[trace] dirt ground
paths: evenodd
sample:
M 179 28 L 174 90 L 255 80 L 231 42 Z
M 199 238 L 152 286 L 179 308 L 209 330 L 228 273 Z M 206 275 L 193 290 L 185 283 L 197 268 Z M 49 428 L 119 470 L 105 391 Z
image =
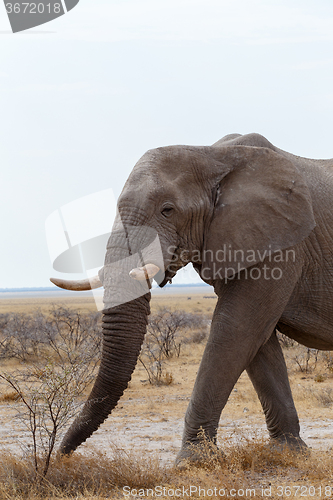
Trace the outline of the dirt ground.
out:
M 138 364 L 128 388 L 114 412 L 93 436 L 81 446 L 81 452 L 87 452 L 95 448 L 102 449 L 109 454 L 113 453 L 114 447 L 126 450 L 140 450 L 157 455 L 162 463 L 173 463 L 180 446 L 182 434 L 184 417 L 205 343 L 184 345 L 179 358 L 174 357 L 166 363 L 165 369 L 172 374 L 172 384 L 157 387 L 149 384 L 144 368 Z M 314 373 L 304 374 L 296 369 L 292 354 L 287 353 L 291 384 L 301 424 L 301 436 L 311 449 L 333 450 L 332 404 L 328 400 L 321 404 L 317 396 L 321 393 L 330 395 L 331 375 L 326 373 L 321 383 L 315 382 Z M 262 410 L 248 377 L 244 372 L 235 387 L 221 418 L 218 434 L 218 446 L 222 448 L 232 443 L 253 437 L 267 436 Z M 19 455 L 29 453 L 30 435 L 23 425 L 15 419 L 19 403 L 12 402 L 4 403 L 0 403 L 0 447 L 13 451 Z M 165 306 L 203 313 L 212 313 L 216 299 L 211 291 L 198 292 L 190 295 L 187 290 L 182 293 L 157 295 L 153 297 L 152 306 L 153 311 Z M 23 298 L 20 305 L 18 298 L 13 304 L 13 298 L 0 302 L 0 311 L 28 311 L 38 307 L 45 311 L 55 299 L 43 299 L 39 297 L 34 299 Z M 65 299 L 66 305 L 91 309 L 95 308 L 93 302 L 90 298 L 77 299 Z M 1 386 L 0 391 L 5 392 L 5 387 Z
M 190 392 L 169 387 L 159 389 L 158 393 L 146 387 L 147 396 L 135 397 L 135 389 L 129 389 L 111 415 L 106 421 L 79 450 L 84 453 L 97 448 L 104 451 L 111 456 L 115 448 L 126 450 L 144 451 L 158 456 L 161 462 L 171 464 L 174 460 L 180 447 L 183 428 L 184 415 L 190 396 Z M 267 433 L 263 415 L 260 407 L 255 400 L 239 401 L 235 392 L 231 396 L 230 400 L 221 417 L 218 434 L 218 444 L 220 448 L 251 438 L 267 437 Z M 332 409 L 326 408 L 318 409 L 312 407 L 299 410 L 301 429 L 301 436 L 310 448 L 328 451 L 333 450 L 333 432 Z M 18 408 L 18 403 L 7 403 L 0 406 L 1 417 L 0 432 L 0 446 L 4 449 L 12 451 L 20 455 L 24 455 L 28 452 L 31 440 L 30 434 L 24 426 L 14 418 Z M 242 381 L 236 385 L 237 392 Z M 247 386 L 248 381 L 244 381 L 242 385 Z

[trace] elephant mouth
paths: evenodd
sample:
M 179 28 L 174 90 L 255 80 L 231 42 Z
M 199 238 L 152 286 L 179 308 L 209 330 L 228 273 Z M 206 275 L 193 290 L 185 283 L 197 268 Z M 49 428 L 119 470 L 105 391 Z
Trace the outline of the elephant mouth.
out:
M 183 267 L 184 267 L 184 263 L 182 262 L 177 258 L 177 260 L 174 260 L 167 266 L 165 271 L 163 272 L 160 271 L 154 278 L 157 283 L 158 283 L 159 287 L 163 288 L 166 284 L 171 283 L 172 283 L 172 279 L 174 278 L 177 273 L 177 271 Z
M 167 271 L 164 273 L 161 272 L 161 276 L 164 277 L 159 283 L 158 279 L 159 277 L 157 274 L 154 279 L 158 284 L 160 288 L 163 288 L 166 284 L 171 283 L 173 278 L 176 274 L 176 272 Z M 159 272 L 158 274 L 160 274 Z

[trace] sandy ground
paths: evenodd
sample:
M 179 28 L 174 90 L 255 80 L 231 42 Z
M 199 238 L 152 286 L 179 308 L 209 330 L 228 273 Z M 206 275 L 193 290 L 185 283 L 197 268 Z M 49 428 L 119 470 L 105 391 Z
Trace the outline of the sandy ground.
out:
M 187 404 L 190 397 L 183 395 L 168 397 L 162 396 L 153 402 L 149 399 L 148 406 L 154 404 L 150 411 L 145 411 L 145 416 L 139 416 L 142 406 L 148 405 L 146 400 L 131 398 L 121 402 L 119 406 L 107 420 L 80 449 L 80 453 L 88 453 L 94 449 L 103 450 L 106 454 L 111 456 L 115 449 L 142 451 L 154 454 L 165 464 L 172 464 L 180 447 L 183 428 L 183 417 L 175 417 L 172 410 L 167 407 L 179 403 L 182 407 Z M 238 404 L 237 411 L 225 412 L 225 416 L 221 417 L 218 435 L 218 444 L 220 449 L 231 444 L 240 443 L 246 438 L 253 438 L 268 437 L 263 416 L 256 412 L 252 414 L 248 407 Z M 1 417 L 0 432 L 0 445 L 2 449 L 12 452 L 20 456 L 28 454 L 31 443 L 31 436 L 23 424 L 14 418 L 18 408 L 18 404 L 3 404 L 0 410 Z M 329 451 L 333 449 L 333 423 L 330 418 L 332 410 L 322 411 L 322 417 L 318 418 L 316 414 L 301 418 L 301 436 L 310 448 Z M 163 407 L 163 411 L 158 411 L 155 407 Z

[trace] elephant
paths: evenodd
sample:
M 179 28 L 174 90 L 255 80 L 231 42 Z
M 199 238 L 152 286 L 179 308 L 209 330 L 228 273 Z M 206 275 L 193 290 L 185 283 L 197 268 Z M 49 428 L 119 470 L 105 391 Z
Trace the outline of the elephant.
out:
M 333 160 L 312 160 L 293 155 L 275 147 L 259 133 L 227 135 L 211 146 L 193 146 L 179 145 L 156 148 L 145 153 L 134 167 L 118 200 L 118 211 L 107 246 L 104 265 L 92 286 L 104 285 L 103 342 L 101 362 L 93 388 L 83 408 L 63 438 L 60 448 L 61 454 L 70 454 L 96 430 L 116 406 L 130 380 L 138 358 L 146 330 L 153 279 L 162 287 L 171 280 L 178 270 L 191 262 L 203 281 L 213 286 L 218 298 L 208 338 L 186 414 L 181 448 L 177 456 L 177 462 L 198 460 L 204 439 L 215 444 L 221 413 L 240 375 L 246 370 L 262 406 L 271 443 L 303 451 L 307 447 L 300 435 L 300 426 L 290 387 L 285 361 L 276 333 L 278 331 L 309 348 L 333 351 L 333 215 L 330 204 L 333 193 Z M 87 281 L 76 282 L 53 280 L 58 286 L 71 289 L 89 289 L 92 285 Z

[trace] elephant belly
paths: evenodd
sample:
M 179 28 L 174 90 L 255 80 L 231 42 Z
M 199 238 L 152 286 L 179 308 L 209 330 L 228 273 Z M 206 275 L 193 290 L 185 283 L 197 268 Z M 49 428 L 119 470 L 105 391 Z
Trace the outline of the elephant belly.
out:
M 311 278 L 301 280 L 295 289 L 278 323 L 277 327 L 280 332 L 302 344 L 310 348 L 325 350 L 333 350 L 333 273 L 328 271 L 324 273 L 313 273 Z
M 333 335 L 328 336 L 324 336 L 319 334 L 314 333 L 310 333 L 306 331 L 302 331 L 288 325 L 279 322 L 277 325 L 277 330 L 290 338 L 295 340 L 299 343 L 309 348 L 317 349 L 322 350 L 333 350 Z

